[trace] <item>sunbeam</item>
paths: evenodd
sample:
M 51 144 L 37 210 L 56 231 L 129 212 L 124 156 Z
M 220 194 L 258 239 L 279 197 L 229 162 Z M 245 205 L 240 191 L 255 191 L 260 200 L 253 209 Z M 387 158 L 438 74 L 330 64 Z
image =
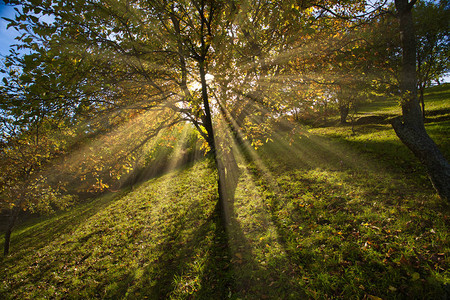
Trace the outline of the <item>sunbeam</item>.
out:
M 4 3 L 17 6 L 15 19 L 4 19 L 19 32 L 18 43 L 1 61 L 0 104 L 0 228 L 5 230 L 0 285 L 0 299 L 110 299 L 387 299 L 408 298 L 439 299 L 448 294 L 449 271 L 448 196 L 448 164 L 438 145 L 448 154 L 449 86 L 438 81 L 448 72 L 448 1 L 265 1 L 145 0 L 63 1 L 8 0 Z

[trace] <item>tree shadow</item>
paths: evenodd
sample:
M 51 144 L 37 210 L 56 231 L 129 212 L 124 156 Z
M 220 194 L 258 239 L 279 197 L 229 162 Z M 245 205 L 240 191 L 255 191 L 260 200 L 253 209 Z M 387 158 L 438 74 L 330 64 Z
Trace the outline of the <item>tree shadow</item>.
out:
M 209 215 L 198 228 L 193 226 L 201 213 L 196 203 L 192 203 L 183 213 L 177 215 L 163 241 L 157 244 L 154 251 L 161 254 L 156 260 L 144 262 L 148 265 L 143 267 L 143 274 L 139 280 L 133 276 L 136 270 L 129 272 L 130 282 L 123 284 L 131 286 L 126 289 L 121 289 L 114 296 L 120 298 L 124 296 L 146 297 L 152 299 L 184 298 L 211 299 L 226 299 L 233 284 L 229 273 L 230 257 L 226 235 L 220 217 L 220 208 L 217 204 Z M 183 239 L 190 229 L 194 230 L 187 241 Z
M 235 160 L 226 155 L 221 161 L 218 172 L 224 172 L 223 176 L 227 179 L 223 182 L 222 191 L 227 205 L 225 210 L 215 198 L 216 203 L 212 212 L 200 226 L 196 227 L 192 236 L 186 244 L 181 241 L 185 227 L 190 225 L 187 221 L 197 219 L 201 213 L 195 203 L 186 209 L 183 215 L 178 215 L 164 242 L 157 246 L 161 255 L 146 268 L 141 283 L 126 292 L 140 295 L 144 295 L 152 299 L 165 299 L 173 297 L 204 299 L 227 299 L 236 294 L 235 261 L 233 254 L 234 247 L 230 245 L 230 227 L 235 235 L 239 230 L 232 210 L 234 194 L 240 175 L 239 168 Z M 192 270 L 199 259 L 199 249 L 202 253 L 201 264 L 196 271 Z M 228 219 L 227 224 L 223 223 L 224 218 Z M 153 274 L 159 274 L 156 279 Z
M 48 216 L 44 215 L 21 222 L 13 232 L 11 242 L 11 255 L 7 257 L 2 257 L 5 263 L 16 260 L 19 257 L 25 257 L 46 246 L 53 240 L 55 236 L 67 234 L 76 230 L 82 224 L 91 217 L 103 210 L 128 193 L 128 189 L 117 193 L 109 193 L 104 195 L 99 199 L 92 199 L 73 208 L 67 211 L 60 211 L 53 215 Z
M 264 198 L 251 176 L 251 171 L 248 167 L 252 160 L 250 150 L 243 145 L 235 142 L 230 152 L 221 154 L 222 169 L 225 174 L 224 192 L 225 198 L 226 228 L 229 249 L 231 256 L 231 269 L 235 284 L 229 295 L 235 298 L 255 299 L 288 298 L 297 299 L 305 296 L 302 288 L 294 284 L 292 280 L 286 280 L 292 270 L 286 267 L 284 258 L 281 253 L 277 261 L 266 261 L 263 257 L 270 256 L 269 249 L 272 245 L 268 245 L 270 237 L 265 240 L 271 220 L 263 207 L 257 207 L 257 202 Z
M 359 239 L 359 232 L 362 222 L 354 217 L 362 215 L 370 216 L 369 209 L 374 214 L 378 213 L 377 208 L 388 212 L 394 207 L 398 207 L 405 199 L 414 195 L 421 187 L 411 189 L 415 182 L 395 179 L 389 171 L 390 164 L 365 157 L 349 147 L 322 137 L 312 136 L 301 136 L 297 142 L 290 144 L 285 140 L 277 139 L 262 151 L 264 164 L 269 166 L 275 181 L 274 183 L 267 182 L 261 169 L 253 172 L 254 180 L 277 192 L 266 198 L 270 205 L 271 221 L 275 224 L 280 243 L 288 258 L 288 262 L 295 271 L 292 276 L 302 279 L 302 271 L 317 276 L 315 286 L 317 291 L 318 282 L 322 282 L 321 292 L 330 295 L 339 295 L 348 293 L 349 289 L 353 289 L 352 294 L 364 297 L 368 291 L 360 290 L 351 283 L 353 279 L 346 270 L 351 266 L 358 266 L 351 270 L 358 270 L 358 276 L 367 282 L 382 285 L 384 276 L 395 278 L 390 284 L 400 286 L 397 294 L 406 297 L 413 295 L 413 289 L 434 290 L 441 290 L 445 288 L 437 281 L 421 285 L 418 282 L 414 288 L 407 287 L 398 274 L 407 272 L 407 267 L 388 262 L 383 263 L 372 258 Z M 390 250 L 387 246 L 392 240 L 386 237 L 380 239 L 380 246 L 375 245 L 373 250 L 387 257 Z M 327 174 L 342 174 L 343 182 L 351 188 L 346 189 L 331 178 L 326 178 Z M 333 286 L 332 276 L 345 278 L 349 282 L 347 286 Z M 354 200 L 348 190 L 358 190 L 365 200 Z M 335 250 L 339 248 L 342 256 L 338 259 L 329 257 Z M 293 188 L 276 189 L 280 179 L 283 185 Z M 309 175 L 315 172 L 320 175 L 316 179 Z M 305 278 L 304 285 L 311 283 L 311 278 Z M 382 142 L 378 147 L 393 147 Z M 321 231 L 329 233 L 321 238 Z M 286 205 L 292 209 L 287 214 Z M 313 289 L 309 297 L 315 294 Z M 365 181 L 363 186 L 358 181 Z M 325 266 L 330 269 L 324 271 Z

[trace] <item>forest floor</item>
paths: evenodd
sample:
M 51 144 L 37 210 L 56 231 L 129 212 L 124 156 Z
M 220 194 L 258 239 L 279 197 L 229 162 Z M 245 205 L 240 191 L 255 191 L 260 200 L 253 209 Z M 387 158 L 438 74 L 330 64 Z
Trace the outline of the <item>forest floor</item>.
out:
M 12 236 L 11 256 L 0 258 L 0 299 L 87 299 L 91 298 L 136 299 L 322 299 L 332 298 L 353 299 L 445 299 L 450 297 L 450 278 L 449 205 L 437 197 L 422 167 L 396 137 L 391 125 L 382 123 L 315 128 L 301 127 L 274 135 L 271 141 L 256 151 L 250 150 L 246 157 L 237 155 L 239 168 L 235 190 L 227 208 L 228 221 L 224 227 L 218 212 L 216 174 L 207 159 L 152 179 L 130 189 L 92 199 L 69 210 L 29 221 L 17 228 Z M 450 155 L 450 85 L 429 89 L 426 98 L 428 110 L 427 130 L 449 159 Z M 361 113 L 365 115 L 389 114 L 399 108 L 394 105 L 376 103 L 368 105 Z

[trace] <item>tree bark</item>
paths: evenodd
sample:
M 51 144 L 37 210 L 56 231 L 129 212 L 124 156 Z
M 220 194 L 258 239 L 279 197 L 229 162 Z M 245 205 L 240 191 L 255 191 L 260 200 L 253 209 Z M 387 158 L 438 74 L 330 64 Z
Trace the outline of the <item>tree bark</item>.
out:
M 4 256 L 8 256 L 10 249 L 10 243 L 12 231 L 18 218 L 18 217 L 20 210 L 18 206 L 14 206 L 11 210 L 11 214 L 9 220 L 5 233 L 4 252 Z
M 427 76 L 422 76 L 421 73 L 423 72 L 422 67 L 422 59 L 419 53 L 416 54 L 417 62 L 417 72 L 419 75 L 418 85 L 419 95 L 419 101 L 421 105 L 422 113 L 422 117 L 424 121 L 425 119 L 425 112 L 424 95 L 425 83 L 423 78 Z
M 200 75 L 202 94 L 202 99 L 203 103 L 204 111 L 203 123 L 207 133 L 207 142 L 211 150 L 210 151 L 214 161 L 215 167 L 218 172 L 218 199 L 222 221 L 225 229 L 229 218 L 228 213 L 227 215 L 228 210 L 226 198 L 225 196 L 226 192 L 226 175 L 224 167 L 220 160 L 215 141 L 213 125 L 212 124 L 212 118 L 207 89 L 206 74 L 205 65 L 204 60 L 200 60 L 199 63 Z
M 340 124 L 344 124 L 343 125 L 347 123 L 347 119 L 349 112 L 349 104 L 348 102 L 344 102 L 339 104 L 340 120 Z
M 400 80 L 400 90 L 402 94 L 402 116 L 397 118 L 392 121 L 393 128 L 400 139 L 426 167 L 428 175 L 433 185 L 440 197 L 448 201 L 450 200 L 450 165 L 433 141 L 426 132 L 418 99 L 417 90 L 416 63 L 416 46 L 412 15 L 412 7 L 416 1 L 400 0 L 395 0 L 395 4 L 400 24 L 400 28 L 402 47 L 402 68 Z
M 419 91 L 419 100 L 421 105 L 422 113 L 422 117 L 425 122 L 425 110 L 424 95 L 424 91 L 425 87 L 424 86 L 420 86 Z

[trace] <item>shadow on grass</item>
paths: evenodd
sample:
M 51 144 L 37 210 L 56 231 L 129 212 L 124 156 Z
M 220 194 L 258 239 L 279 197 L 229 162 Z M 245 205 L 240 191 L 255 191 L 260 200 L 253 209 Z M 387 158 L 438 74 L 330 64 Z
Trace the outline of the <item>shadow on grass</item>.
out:
M 121 276 L 126 279 L 111 288 L 107 287 L 105 297 L 132 298 L 139 298 L 144 297 L 152 299 L 187 298 L 208 299 L 226 299 L 231 292 L 233 284 L 230 272 L 230 256 L 226 232 L 221 220 L 221 211 L 218 206 L 216 196 L 212 199 L 203 199 L 217 204 L 206 215 L 195 195 L 190 195 L 185 191 L 179 191 L 174 194 L 182 198 L 192 198 L 184 206 L 178 207 L 175 203 L 162 211 L 164 220 L 162 224 L 162 235 L 159 239 L 153 240 L 153 244 L 147 249 L 140 250 L 139 267 L 133 269 Z M 189 184 L 195 185 L 196 180 L 192 179 Z
M 234 143 L 232 152 L 222 156 L 222 160 L 226 172 L 224 188 L 226 197 L 227 233 L 230 252 L 234 286 L 229 296 L 234 299 L 300 299 L 306 297 L 303 289 L 292 278 L 292 270 L 286 262 L 284 254 L 277 247 L 278 243 L 277 239 L 271 230 L 272 226 L 270 218 L 265 209 L 264 197 L 252 177 L 249 165 L 251 158 L 250 150 L 245 148 L 245 145 Z
M 305 290 L 309 297 L 364 297 L 371 295 L 386 297 L 421 297 L 430 298 L 445 295 L 446 286 L 433 265 L 440 247 L 435 247 L 433 255 L 418 254 L 418 249 L 440 243 L 440 239 L 427 234 L 435 228 L 446 228 L 441 215 L 433 211 L 436 207 L 416 200 L 423 191 L 411 182 L 407 183 L 392 179 L 391 174 L 379 166 L 387 163 L 382 158 L 377 163 L 367 161 L 354 150 L 355 145 L 347 148 L 318 137 L 304 136 L 290 146 L 281 138 L 264 148 L 265 164 L 271 166 L 272 173 L 277 179 L 278 192 L 268 197 L 272 221 L 276 226 L 280 242 L 295 271 L 292 276 L 302 277 Z M 372 148 L 392 148 L 390 144 L 373 142 Z M 425 235 L 428 239 L 418 242 L 416 237 Z M 264 177 L 256 172 L 255 181 Z M 446 264 L 441 261 L 440 266 L 444 269 Z M 409 226 L 416 222 L 421 226 Z M 399 173 L 407 173 L 403 168 Z M 394 234 L 394 229 L 401 228 Z
M 0 288 L 0 296 L 22 289 L 22 295 L 39 297 L 58 297 L 48 291 L 52 288 L 60 292 L 60 298 L 120 298 L 137 299 L 147 297 L 153 299 L 181 298 L 192 299 L 285 299 L 353 297 L 384 296 L 388 298 L 412 295 L 433 296 L 442 292 L 441 280 L 430 271 L 433 266 L 445 267 L 439 247 L 446 241 L 443 234 L 440 241 L 434 237 L 444 228 L 436 216 L 425 210 L 426 206 L 415 202 L 414 190 L 408 191 L 409 185 L 405 185 L 405 195 L 396 195 L 400 189 L 395 181 L 389 187 L 382 187 L 390 178 L 377 163 L 369 163 L 354 151 L 323 138 L 303 136 L 291 144 L 280 137 L 263 149 L 263 163 L 270 168 L 275 182 L 264 183 L 263 174 L 248 166 L 249 158 L 229 163 L 227 184 L 228 222 L 223 225 L 215 193 L 214 179 L 204 179 L 205 174 L 196 169 L 183 175 L 184 181 L 161 178 L 138 187 L 117 205 L 109 206 L 117 201 L 104 199 L 104 206 L 97 207 L 98 202 L 79 210 L 76 215 L 63 215 L 53 228 L 50 222 L 19 232 L 21 239 L 45 246 L 50 238 L 35 241 L 33 235 L 49 229 L 49 237 L 72 230 L 68 225 L 81 223 L 102 209 L 103 214 L 88 224 L 68 242 L 49 248 L 42 258 L 25 266 L 22 270 L 25 282 L 16 282 L 13 275 Z M 37 286 L 42 286 L 40 291 L 29 292 Z M 173 189 L 165 193 L 165 184 Z M 206 200 L 208 208 L 201 207 Z
M 201 299 L 226 299 L 233 285 L 229 270 L 230 256 L 225 232 L 218 215 L 218 208 L 212 205 L 217 198 L 198 197 L 190 192 L 201 191 L 210 194 L 213 188 L 211 183 L 199 181 L 200 175 L 194 177 L 195 171 L 183 173 L 181 185 L 179 181 L 171 181 L 170 176 L 152 181 L 148 185 L 143 185 L 110 207 L 98 207 L 80 208 L 78 212 L 87 214 L 83 220 L 78 214 L 71 217 L 72 224 L 86 220 L 83 226 L 68 237 L 54 242 L 42 241 L 50 246 L 35 254 L 27 253 L 27 262 L 19 261 L 22 267 L 13 266 L 19 255 L 14 255 L 9 262 L 11 270 L 1 270 L 0 298 L 15 298 L 19 295 L 30 297 L 95 298 L 127 298 L 136 299 L 147 297 L 151 299 L 188 298 L 194 295 Z M 69 219 L 53 220 L 57 231 L 60 226 L 68 225 Z M 95 209 L 104 209 L 92 219 L 87 222 L 88 214 L 95 214 Z M 47 236 L 56 236 L 59 232 L 50 231 Z M 21 236 L 30 242 L 31 236 Z M 179 180 L 179 172 L 172 176 Z M 42 225 L 35 230 L 42 230 L 46 227 Z M 19 272 L 21 280 L 15 280 Z M 199 171 L 204 175 L 210 173 Z M 47 224 L 52 225 L 52 219 Z M 202 183 L 201 187 L 195 183 Z
M 225 231 L 221 222 L 218 205 L 202 225 L 196 228 L 192 238 L 186 243 L 181 240 L 181 235 L 186 224 L 186 220 L 197 217 L 199 212 L 193 207 L 188 208 L 185 215 L 175 222 L 165 242 L 158 245 L 156 251 L 162 253 L 158 258 L 145 268 L 142 280 L 136 283 L 122 295 L 115 293 L 115 296 L 145 296 L 151 299 L 186 298 L 193 297 L 200 299 L 226 299 L 232 285 L 229 272 L 230 256 Z M 206 237 L 208 241 L 204 242 Z
M 13 231 L 11 242 L 11 254 L 15 257 L 11 258 L 10 256 L 1 258 L 6 263 L 11 259 L 15 260 L 19 257 L 27 256 L 54 241 L 55 236 L 60 236 L 75 231 L 77 227 L 94 215 L 103 210 L 116 201 L 128 193 L 128 189 L 122 192 L 106 194 L 99 199 L 90 200 L 86 203 L 81 204 L 67 211 L 59 211 L 56 215 L 44 216 L 24 222 Z M 3 246 L 4 239 L 0 241 Z

